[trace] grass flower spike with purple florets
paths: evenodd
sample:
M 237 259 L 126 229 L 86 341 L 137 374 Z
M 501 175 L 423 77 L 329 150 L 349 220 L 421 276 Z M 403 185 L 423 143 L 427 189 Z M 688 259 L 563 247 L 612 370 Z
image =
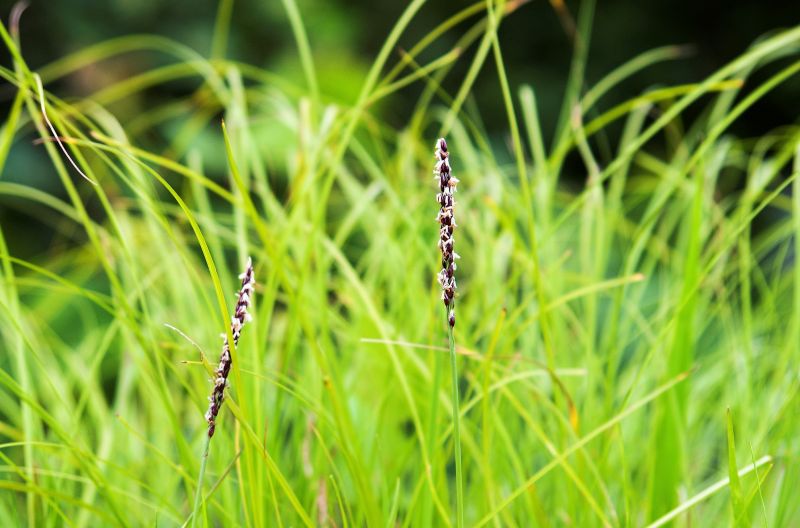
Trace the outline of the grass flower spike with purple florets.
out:
M 223 342 L 222 351 L 217 369 L 215 371 L 214 384 L 205 416 L 208 427 L 202 459 L 191 520 L 192 528 L 196 525 L 202 501 L 202 494 L 204 478 L 210 447 L 210 442 L 216 430 L 216 420 L 221 408 L 224 398 L 225 389 L 233 361 L 228 334 L 222 334 Z M 252 319 L 247 310 L 254 294 L 255 281 L 252 260 L 248 257 L 245 271 L 239 276 L 241 283 L 233 316 L 231 318 L 230 336 L 232 336 L 234 349 L 237 347 L 243 326 Z
M 455 295 L 457 286 L 455 276 L 456 265 L 455 260 L 460 257 L 454 251 L 454 232 L 456 225 L 454 210 L 455 203 L 454 196 L 459 180 L 452 175 L 447 144 L 444 138 L 437 139 L 435 155 L 436 161 L 434 173 L 439 185 L 439 192 L 436 197 L 440 207 L 437 219 L 440 225 L 440 232 L 438 245 L 441 252 L 441 269 L 436 277 L 442 289 L 442 297 L 445 307 L 449 344 L 451 370 L 454 453 L 456 470 L 456 527 L 462 528 L 464 524 L 463 479 L 461 457 L 460 422 L 460 413 L 457 366 L 454 335 L 455 317 Z
M 457 286 L 454 274 L 456 267 L 455 259 L 459 258 L 458 254 L 454 252 L 454 239 L 453 235 L 456 224 L 454 212 L 456 186 L 459 180 L 452 176 L 449 161 L 449 155 L 445 138 L 440 138 L 436 145 L 436 164 L 434 172 L 439 183 L 440 191 L 436 197 L 441 209 L 437 216 L 437 220 L 440 224 L 439 248 L 442 254 L 442 268 L 438 275 L 438 281 L 442 288 L 442 299 L 447 310 L 449 327 L 454 327 L 455 323 L 454 301 Z
M 216 427 L 216 419 L 221 407 L 224 397 L 224 392 L 232 362 L 229 343 L 227 334 L 222 334 L 224 341 L 219 363 L 215 372 L 214 387 L 209 400 L 209 407 L 205 415 L 208 426 L 208 437 L 213 437 Z M 239 338 L 244 325 L 252 319 L 247 310 L 254 291 L 255 282 L 252 261 L 249 257 L 246 268 L 239 277 L 242 281 L 234 313 L 231 319 L 231 332 L 235 348 L 238 344 Z

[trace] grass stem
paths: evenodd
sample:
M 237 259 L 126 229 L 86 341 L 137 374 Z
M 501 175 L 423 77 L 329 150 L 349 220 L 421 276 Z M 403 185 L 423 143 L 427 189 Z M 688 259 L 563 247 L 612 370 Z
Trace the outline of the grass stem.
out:
M 457 360 L 455 347 L 454 330 L 453 326 L 446 322 L 449 336 L 449 344 L 452 384 L 453 427 L 456 474 L 456 527 L 463 528 L 464 524 L 463 474 L 462 465 L 460 428 L 460 411 L 458 381 Z M 449 318 L 449 311 L 445 313 Z

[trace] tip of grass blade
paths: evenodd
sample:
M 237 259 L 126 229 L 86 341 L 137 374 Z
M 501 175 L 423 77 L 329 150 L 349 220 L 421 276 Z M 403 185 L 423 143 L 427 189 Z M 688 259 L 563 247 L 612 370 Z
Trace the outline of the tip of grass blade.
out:
M 507 2 L 505 6 L 505 14 L 511 13 L 520 7 L 530 2 L 532 0 L 512 0 Z
M 12 7 L 9 17 L 9 29 L 10 33 L 15 40 L 18 40 L 19 34 L 20 19 L 25 10 L 29 7 L 30 3 L 28 0 L 23 0 L 15 3 Z
M 79 168 L 77 164 L 70 155 L 61 140 L 59 135 L 54 126 L 49 119 L 46 109 L 44 93 L 41 77 L 35 73 L 33 75 L 36 82 L 41 112 L 44 120 L 47 126 L 52 134 L 53 138 L 58 145 L 60 149 L 74 169 L 87 181 L 94 185 L 98 184 L 91 179 Z
M 681 44 L 679 45 L 672 46 L 672 56 L 676 58 L 687 58 L 693 56 L 697 53 L 697 47 L 692 44 Z

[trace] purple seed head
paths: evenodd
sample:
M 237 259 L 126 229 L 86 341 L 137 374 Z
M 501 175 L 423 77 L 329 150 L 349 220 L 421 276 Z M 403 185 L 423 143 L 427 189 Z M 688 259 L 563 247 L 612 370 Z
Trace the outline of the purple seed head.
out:
M 442 254 L 442 268 L 438 275 L 438 280 L 442 288 L 442 299 L 448 311 L 448 323 L 453 328 L 455 324 L 454 304 L 456 285 L 454 274 L 456 267 L 454 260 L 459 257 L 453 250 L 454 246 L 453 233 L 456 226 L 454 211 L 455 202 L 454 197 L 458 180 L 452 176 L 447 145 L 444 137 L 436 141 L 436 150 L 435 154 L 436 162 L 434 170 L 435 178 L 439 184 L 439 193 L 435 196 L 440 208 L 437 219 L 440 224 L 440 238 L 438 244 Z
M 216 420 L 224 398 L 224 392 L 232 363 L 232 359 L 227 335 L 223 335 L 224 342 L 218 366 L 215 371 L 214 386 L 209 401 L 209 406 L 205 416 L 208 426 L 208 438 L 213 437 L 216 427 Z M 248 258 L 246 269 L 239 277 L 242 281 L 233 315 L 231 321 L 231 333 L 233 337 L 233 345 L 237 347 L 243 326 L 251 319 L 248 309 L 254 290 L 255 281 L 252 260 Z

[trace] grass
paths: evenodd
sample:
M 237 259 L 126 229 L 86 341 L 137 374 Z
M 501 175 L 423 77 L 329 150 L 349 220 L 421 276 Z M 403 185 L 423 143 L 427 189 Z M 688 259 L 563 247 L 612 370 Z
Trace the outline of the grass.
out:
M 314 37 L 304 29 L 301 5 L 283 0 L 304 76 L 301 84 L 225 56 L 232 2 L 221 1 L 209 56 L 164 38 L 132 35 L 91 46 L 31 71 L 18 47 L 18 28 L 0 29 L 14 64 L 0 66 L 0 77 L 16 89 L 0 135 L 0 205 L 31 221 L 0 226 L 0 524 L 4 526 L 205 525 L 260 526 L 450 526 L 456 523 L 455 444 L 462 444 L 465 526 L 621 526 L 798 525 L 796 490 L 800 484 L 798 399 L 800 352 L 800 131 L 794 118 L 759 137 L 736 137 L 730 126 L 758 111 L 759 104 L 800 69 L 800 28 L 774 32 L 704 79 L 626 95 L 623 81 L 666 60 L 685 60 L 685 48 L 670 46 L 644 52 L 592 84 L 584 76 L 594 4 L 584 3 L 574 25 L 579 39 L 555 133 L 542 129 L 535 86 L 511 86 L 498 35 L 505 17 L 522 16 L 535 6 L 490 1 L 466 7 L 398 56 L 393 53 L 407 28 L 426 15 L 422 1 L 411 2 L 380 50 L 352 107 L 329 100 L 315 70 Z M 431 143 L 446 133 L 459 185 L 457 385 L 444 378 L 450 341 L 441 321 Z M 237 273 L 249 254 L 257 265 L 253 320 L 233 353 L 232 376 L 207 460 L 205 411 L 222 329 L 228 328 Z M 158 54 L 163 64 L 71 101 L 48 88 L 81 69 L 133 53 Z M 495 75 L 508 120 L 508 134 L 489 138 L 470 92 L 478 75 Z M 408 85 L 422 85 L 417 105 L 402 127 L 382 122 L 378 111 Z M 192 93 L 125 113 L 148 89 L 177 81 L 195 84 Z M 72 168 L 42 118 L 41 99 L 65 149 L 93 186 Z M 461 60 L 469 72 L 451 95 L 441 83 Z M 454 434 L 451 392 L 460 389 L 460 430 Z M 432 51 L 442 35 L 455 35 L 455 47 Z M 629 99 L 618 106 L 604 102 L 611 91 Z

